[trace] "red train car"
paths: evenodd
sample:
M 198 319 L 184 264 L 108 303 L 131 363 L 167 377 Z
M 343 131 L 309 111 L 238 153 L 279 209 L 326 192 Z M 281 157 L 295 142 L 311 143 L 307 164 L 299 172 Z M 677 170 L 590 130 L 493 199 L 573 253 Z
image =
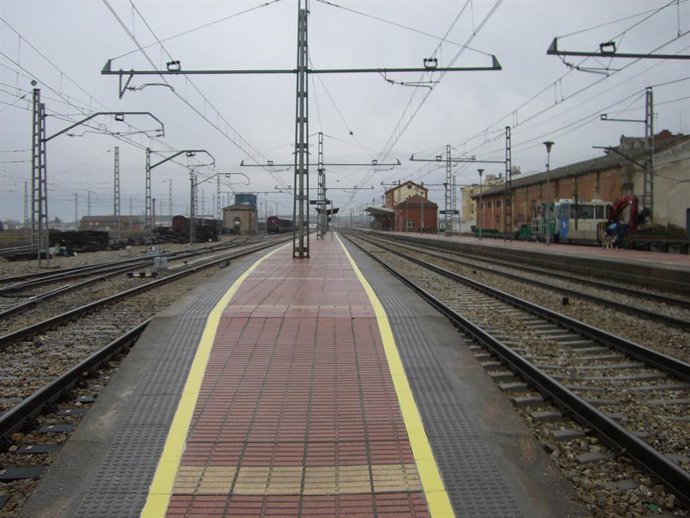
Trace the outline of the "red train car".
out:
M 292 220 L 283 219 L 276 216 L 268 216 L 266 224 L 266 229 L 267 233 L 272 234 L 276 234 L 290 232 L 293 230 L 293 224 Z

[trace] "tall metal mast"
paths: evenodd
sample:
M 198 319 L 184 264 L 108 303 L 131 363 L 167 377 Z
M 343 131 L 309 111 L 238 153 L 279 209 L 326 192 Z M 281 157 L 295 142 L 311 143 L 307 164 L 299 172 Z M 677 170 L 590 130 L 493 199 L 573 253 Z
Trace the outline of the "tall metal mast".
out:
M 452 190 L 453 186 L 452 175 L 451 146 L 446 144 L 446 175 L 444 185 L 444 200 L 445 204 L 444 211 L 444 227 L 446 235 L 450 235 L 453 231 L 452 226 Z
M 295 131 L 295 158 L 294 162 L 293 201 L 293 258 L 309 258 L 309 216 L 308 207 L 309 169 L 308 92 L 308 0 L 298 0 L 297 66 L 296 71 L 296 108 Z
M 117 217 L 118 225 L 119 227 L 119 218 L 121 214 L 120 191 L 120 169 L 119 150 L 119 146 L 115 146 L 114 151 L 114 203 L 113 214 L 116 219 Z
M 446 179 L 444 183 L 445 191 L 445 210 L 440 211 L 445 217 L 446 232 L 450 231 L 452 225 L 450 217 L 453 218 L 460 212 L 457 210 L 455 189 L 456 187 L 455 180 L 451 173 L 452 164 L 459 163 L 486 163 L 505 164 L 506 178 L 506 182 L 504 196 L 504 235 L 509 236 L 513 233 L 511 232 L 512 222 L 512 158 L 511 131 L 509 126 L 505 126 L 505 160 L 485 160 L 477 159 L 475 156 L 456 158 L 451 157 L 451 146 L 446 144 L 446 153 L 445 157 L 446 167 Z M 433 159 L 416 158 L 413 154 L 409 161 L 434 162 L 439 162 L 443 160 L 443 155 L 438 155 Z
M 112 60 L 108 60 L 101 71 L 102 75 L 116 75 L 120 78 L 118 91 L 121 98 L 127 90 L 135 90 L 129 86 L 134 76 L 149 75 L 161 76 L 170 75 L 197 75 L 296 74 L 295 158 L 294 164 L 293 205 L 293 219 L 295 223 L 293 234 L 293 258 L 309 258 L 309 185 L 308 78 L 310 74 L 356 74 L 369 73 L 383 75 L 391 73 L 440 72 L 471 71 L 490 71 L 501 70 L 501 66 L 496 57 L 491 55 L 491 66 L 455 67 L 438 67 L 436 58 L 423 60 L 424 67 L 312 69 L 308 68 L 308 28 L 309 0 L 298 0 L 297 66 L 293 69 L 259 69 L 189 70 L 182 68 L 180 61 L 171 61 L 166 64 L 166 70 L 136 70 L 132 68 L 128 70 L 112 70 Z
M 40 102 L 40 89 L 34 87 L 33 94 L 32 154 L 32 244 L 38 254 L 38 266 L 42 266 L 44 257 L 48 267 L 50 263 L 49 247 L 47 197 L 46 156 L 45 109 L 45 104 Z
M 505 150 L 505 185 L 503 205 L 504 217 L 504 239 L 507 235 L 512 241 L 513 227 L 513 201 L 512 178 L 512 155 L 511 132 L 511 128 L 506 125 L 505 130 L 506 145 Z
M 318 177 L 318 185 L 316 205 L 317 205 L 317 239 L 323 239 L 327 232 L 328 215 L 326 193 L 326 187 L 325 172 L 323 152 L 323 132 L 318 132 L 318 165 L 317 169 Z
M 645 118 L 645 163 L 643 193 L 643 207 L 649 210 L 650 223 L 654 221 L 654 195 L 653 191 L 654 159 L 654 133 L 653 122 L 654 118 L 653 97 L 653 91 L 652 87 L 646 87 Z

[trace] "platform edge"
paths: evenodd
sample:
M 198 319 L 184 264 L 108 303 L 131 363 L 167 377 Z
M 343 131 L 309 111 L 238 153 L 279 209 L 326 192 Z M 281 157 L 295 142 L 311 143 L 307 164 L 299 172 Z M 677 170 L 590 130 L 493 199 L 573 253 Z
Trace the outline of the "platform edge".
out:
M 427 436 L 393 336 L 393 332 L 387 315 L 384 308 L 373 289 L 358 267 L 340 238 L 336 236 L 348 259 L 358 279 L 362 285 L 371 303 L 375 313 L 377 323 L 403 418 L 431 517 L 451 518 L 455 516 L 451 503 L 444 485 Z

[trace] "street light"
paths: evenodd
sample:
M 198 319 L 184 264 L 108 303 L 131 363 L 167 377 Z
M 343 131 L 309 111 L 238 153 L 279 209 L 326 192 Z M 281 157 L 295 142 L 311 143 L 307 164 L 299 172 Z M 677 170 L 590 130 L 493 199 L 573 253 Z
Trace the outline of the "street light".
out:
M 551 228 L 550 224 L 551 216 L 551 202 L 550 179 L 550 155 L 551 149 L 555 142 L 550 141 L 546 141 L 542 143 L 546 146 L 547 153 L 546 176 L 546 186 L 547 194 L 546 192 L 547 204 L 545 214 L 546 224 L 546 228 L 545 232 L 546 236 L 546 244 L 549 245 L 551 238 Z
M 477 212 L 478 215 L 481 210 L 482 217 L 482 221 L 480 225 L 479 223 L 479 231 L 478 236 L 481 241 L 482 237 L 483 216 L 482 199 L 482 176 L 484 171 L 485 170 L 480 168 L 478 170 L 480 182 L 479 183 L 479 208 Z

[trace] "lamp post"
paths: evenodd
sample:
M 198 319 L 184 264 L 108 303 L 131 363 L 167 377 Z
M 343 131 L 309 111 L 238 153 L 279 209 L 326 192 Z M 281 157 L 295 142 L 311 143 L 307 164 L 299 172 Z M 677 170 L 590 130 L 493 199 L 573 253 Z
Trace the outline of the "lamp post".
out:
M 478 222 L 479 229 L 478 236 L 481 241 L 482 237 L 483 216 L 482 197 L 482 176 L 485 169 L 478 169 L 480 182 L 479 183 L 479 207 L 477 211 L 477 216 L 481 212 L 482 216 L 481 223 Z
M 546 227 L 545 232 L 546 240 L 546 244 L 549 245 L 551 240 L 551 228 L 550 224 L 551 216 L 551 197 L 552 199 L 550 188 L 550 155 L 551 149 L 554 144 L 554 141 L 546 141 L 542 143 L 545 145 L 547 152 L 546 177 L 546 204 L 545 219 Z

